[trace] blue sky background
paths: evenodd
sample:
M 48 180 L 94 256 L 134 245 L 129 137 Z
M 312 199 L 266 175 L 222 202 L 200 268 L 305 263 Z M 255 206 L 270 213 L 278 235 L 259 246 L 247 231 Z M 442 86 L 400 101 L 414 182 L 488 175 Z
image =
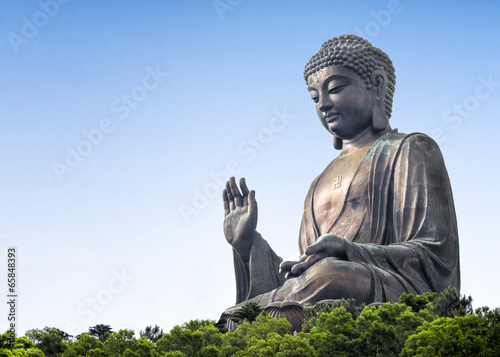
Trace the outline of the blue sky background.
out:
M 302 78 L 303 66 L 325 41 L 342 33 L 359 33 L 389 54 L 396 68 L 397 81 L 391 125 L 403 132 L 429 133 L 440 144 L 452 182 L 460 233 L 462 280 L 462 293 L 474 297 L 474 306 L 500 306 L 500 290 L 496 276 L 500 243 L 497 229 L 500 169 L 498 163 L 500 78 L 499 3 L 495 1 L 432 2 L 428 1 L 227 1 L 65 1 L 0 1 L 0 266 L 5 267 L 8 246 L 18 247 L 19 332 L 51 325 L 73 334 L 83 332 L 96 323 L 110 324 L 115 331 L 121 328 L 141 329 L 155 323 L 166 329 L 194 318 L 218 319 L 221 312 L 234 303 L 235 291 L 231 250 L 222 233 L 223 214 L 217 177 L 237 167 L 237 176 L 245 176 L 250 187 L 256 190 L 259 207 L 258 229 L 285 260 L 298 257 L 297 239 L 304 198 L 310 183 L 336 155 L 331 137 L 320 124 Z M 87 155 L 58 176 L 52 166 L 65 165 L 68 152 L 79 148 Z M 113 129 L 87 147 L 84 132 L 94 132 L 105 123 Z M 0 327 L 7 328 L 7 308 L 0 308 Z M 276 114 L 289 119 L 273 132 Z M 151 70 L 161 73 L 156 82 L 150 75 Z M 260 150 L 251 149 L 253 139 Z

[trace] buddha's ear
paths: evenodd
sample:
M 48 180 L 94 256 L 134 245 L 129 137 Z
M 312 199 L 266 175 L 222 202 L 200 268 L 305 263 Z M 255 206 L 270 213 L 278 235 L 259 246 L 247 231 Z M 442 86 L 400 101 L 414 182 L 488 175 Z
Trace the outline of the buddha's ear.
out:
M 380 69 L 372 72 L 370 79 L 372 85 L 375 92 L 373 107 L 372 124 L 372 128 L 376 131 L 381 131 L 387 128 L 388 123 L 388 119 L 385 110 L 385 96 L 387 85 L 387 75 L 385 71 Z
M 379 100 L 385 101 L 385 93 L 387 85 L 387 75 L 385 71 L 380 69 L 373 71 L 370 77 L 370 79 L 371 83 L 376 91 L 378 101 Z

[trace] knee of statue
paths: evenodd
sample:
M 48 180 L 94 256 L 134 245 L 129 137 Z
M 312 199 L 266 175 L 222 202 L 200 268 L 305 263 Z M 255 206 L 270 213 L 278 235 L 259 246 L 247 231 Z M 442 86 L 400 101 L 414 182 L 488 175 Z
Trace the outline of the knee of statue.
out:
M 257 303 L 251 302 L 245 305 L 228 309 L 222 314 L 219 320 L 215 325 L 221 331 L 233 331 L 242 323 L 246 321 L 253 322 L 259 314 L 264 313 L 275 319 L 287 319 L 291 326 L 289 331 L 292 333 L 301 332 L 304 321 L 303 305 L 294 301 L 282 301 L 270 303 L 263 308 L 259 305 Z

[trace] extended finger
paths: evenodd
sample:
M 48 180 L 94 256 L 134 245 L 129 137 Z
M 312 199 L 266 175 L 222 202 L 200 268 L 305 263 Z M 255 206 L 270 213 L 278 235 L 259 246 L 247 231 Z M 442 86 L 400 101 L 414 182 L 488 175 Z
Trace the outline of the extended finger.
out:
M 231 177 L 229 181 L 229 185 L 231 190 L 232 195 L 234 198 L 234 200 L 236 207 L 241 207 L 242 205 L 242 197 L 238 187 L 237 186 L 236 182 L 234 177 Z
M 281 263 L 279 267 L 279 272 L 282 273 L 290 270 L 297 262 L 293 261 L 285 261 Z
M 243 176 L 240 180 L 240 186 L 243 197 L 243 205 L 248 205 L 248 200 L 249 190 L 246 184 L 246 181 L 244 177 Z
M 248 199 L 248 204 L 250 208 L 257 207 L 257 205 L 255 197 L 255 191 L 253 190 L 251 190 Z
M 247 196 L 249 192 L 249 190 L 246 183 L 246 180 L 243 176 L 240 180 L 240 185 L 243 196 Z
M 235 209 L 234 198 L 231 191 L 230 186 L 229 180 L 227 183 L 226 181 L 226 189 L 225 189 L 229 203 L 229 205 L 230 211 L 233 211 Z
M 318 255 L 312 255 L 314 256 L 309 256 L 304 262 L 294 265 L 291 270 L 291 273 L 295 275 L 299 275 L 303 273 L 306 270 L 317 262 L 321 259 Z
M 224 208 L 224 212 L 225 216 L 229 214 L 230 213 L 229 202 L 229 201 L 226 189 L 225 188 L 222 192 L 222 196 Z
M 306 248 L 305 253 L 308 257 L 309 256 L 316 254 L 325 249 L 325 242 L 320 240 L 314 243 L 308 247 Z

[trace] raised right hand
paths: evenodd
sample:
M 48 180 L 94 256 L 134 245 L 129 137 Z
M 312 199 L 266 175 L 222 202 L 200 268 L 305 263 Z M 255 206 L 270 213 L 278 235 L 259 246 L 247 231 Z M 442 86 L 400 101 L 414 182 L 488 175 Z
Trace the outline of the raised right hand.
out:
M 233 176 L 226 184 L 226 189 L 223 190 L 224 216 L 224 233 L 227 241 L 233 247 L 243 260 L 248 260 L 250 252 L 252 246 L 257 224 L 258 209 L 255 197 L 255 191 L 249 191 L 244 178 L 240 179 L 241 193 Z

